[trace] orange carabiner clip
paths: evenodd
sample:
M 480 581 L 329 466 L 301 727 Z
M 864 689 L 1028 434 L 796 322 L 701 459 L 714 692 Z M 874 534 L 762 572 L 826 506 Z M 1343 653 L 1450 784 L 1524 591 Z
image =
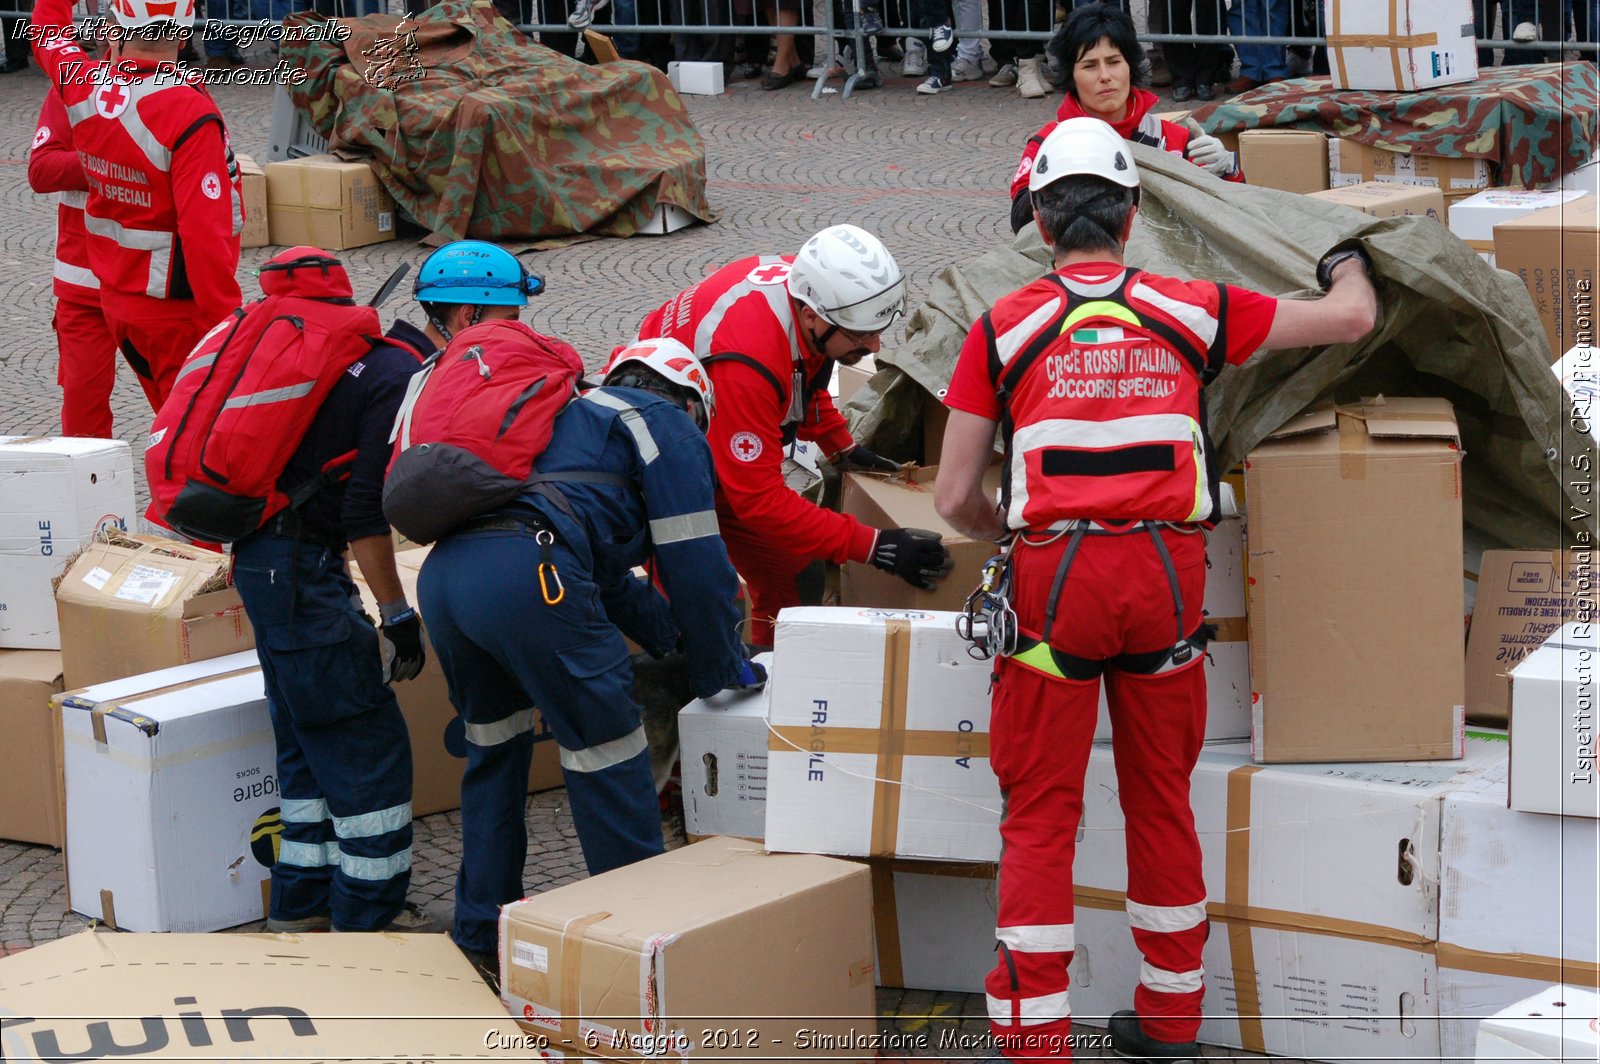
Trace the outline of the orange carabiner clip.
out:
M 550 549 L 555 540 L 553 534 L 545 529 L 540 529 L 536 534 L 535 538 L 540 548 L 541 559 L 537 568 L 537 572 L 542 596 L 546 605 L 553 606 L 558 604 L 564 599 L 565 589 L 556 566 L 550 559 L 552 553 Z M 555 590 L 553 596 L 549 585 L 553 579 Z

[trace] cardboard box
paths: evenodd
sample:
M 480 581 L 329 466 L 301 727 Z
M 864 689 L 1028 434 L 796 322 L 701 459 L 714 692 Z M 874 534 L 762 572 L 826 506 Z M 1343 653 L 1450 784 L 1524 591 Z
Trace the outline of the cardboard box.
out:
M 0 436 L 0 647 L 60 650 L 60 640 L 52 582 L 75 551 L 89 542 L 101 526 L 124 528 L 136 519 L 134 477 L 129 446 L 124 442 L 98 439 Z
M 999 788 L 988 761 L 989 663 L 974 660 L 954 628 L 954 614 L 906 610 L 805 607 L 784 610 L 778 618 L 771 698 L 766 845 L 773 850 L 864 856 L 901 856 L 943 860 L 992 861 L 998 857 Z
M 993 864 L 919 861 L 875 857 L 867 862 L 872 873 L 875 958 L 878 986 L 984 994 L 984 979 L 994 965 L 995 932 L 998 910 L 997 866 Z
M 420 1056 L 443 1060 L 539 1058 L 538 1048 L 519 1031 L 459 949 L 445 935 L 343 934 L 118 935 L 85 931 L 0 959 L 0 999 L 6 1004 L 5 1060 L 29 1062 L 59 1060 L 63 1057 L 192 1060 L 414 1060 Z
M 94 542 L 77 555 L 56 591 L 66 683 L 69 690 L 254 648 L 254 634 L 236 588 L 219 586 L 229 563 L 223 555 L 167 538 L 121 535 L 112 542 Z
M 1569 202 L 1583 196 L 1582 192 L 1564 190 L 1530 191 L 1517 188 L 1487 190 L 1464 198 L 1450 205 L 1449 229 L 1491 263 L 1495 263 L 1494 227 L 1544 208 Z
M 284 246 L 311 245 L 334 251 L 395 239 L 395 203 L 366 162 L 346 162 L 329 155 L 315 155 L 267 164 L 265 176 L 271 244 Z
M 1597 265 L 1600 261 L 1600 196 L 1583 196 L 1568 203 L 1544 208 L 1495 227 L 1496 267 L 1521 276 L 1545 327 L 1553 363 L 1573 346 L 1595 346 L 1594 307 Z
M 51 697 L 62 690 L 62 658 L 58 651 L 0 650 L 0 734 L 7 736 L 5 767 L 0 772 L 0 838 L 62 848 L 64 833 L 59 784 L 60 756 L 52 722 Z
M 275 743 L 256 654 L 249 651 L 101 684 L 55 696 L 63 733 L 68 907 L 117 928 L 136 931 L 211 931 L 265 918 L 267 889 L 279 837 Z
M 1427 216 L 1443 223 L 1446 217 L 1445 201 L 1441 193 L 1434 189 L 1400 184 L 1370 181 L 1352 185 L 1345 185 L 1310 194 L 1314 199 L 1341 204 L 1375 217 Z
M 1328 64 L 1334 89 L 1411 91 L 1474 81 L 1479 76 L 1472 0 L 1324 0 L 1323 7 L 1327 38 Z
M 1531 1060 L 1559 1061 L 1600 1059 L 1600 998 L 1599 994 L 1574 986 L 1558 985 L 1542 989 L 1481 1022 L 1476 1039 L 1476 1058 L 1480 1061 Z
M 636 1060 L 641 1056 L 744 1060 L 765 1058 L 871 1060 L 877 1023 L 874 1002 L 869 872 L 859 864 L 810 855 L 774 855 L 741 840 L 718 838 L 692 845 L 504 906 L 500 918 L 501 999 L 525 1030 L 602 1058 Z M 814 1033 L 805 1044 L 801 1028 Z
M 1251 185 L 1301 193 L 1307 193 L 1328 188 L 1327 136 L 1317 131 L 1288 129 L 1248 129 L 1239 134 L 1240 165 Z
M 1449 402 L 1440 399 L 1382 398 L 1357 405 L 1320 408 L 1298 416 L 1261 443 L 1247 458 L 1245 476 L 1249 508 L 1249 623 L 1254 757 L 1261 762 L 1419 760 L 1463 756 L 1464 701 L 1461 481 L 1459 435 Z
M 1447 196 L 1454 193 L 1475 192 L 1490 185 L 1490 164 L 1481 158 L 1431 156 L 1376 147 L 1345 138 L 1330 138 L 1328 145 L 1329 186 L 1336 187 L 1374 181 L 1436 188 Z
M 840 510 L 875 528 L 910 527 L 937 532 L 951 555 L 955 568 L 930 591 L 919 589 L 867 562 L 846 561 L 841 568 L 841 605 L 891 609 L 960 611 L 979 582 L 982 566 L 998 549 L 992 542 L 968 540 L 939 516 L 934 505 L 934 487 L 938 467 L 923 467 L 895 477 L 860 472 L 844 474 Z M 987 495 L 998 496 L 1002 468 L 995 464 L 986 473 L 982 484 Z
M 1597 672 L 1600 667 L 1600 642 L 1592 620 L 1564 625 L 1512 671 L 1509 807 L 1528 812 L 1600 818 L 1600 787 L 1595 783 Z
M 1600 160 L 1593 159 L 1564 175 L 1559 182 L 1545 187 L 1585 192 L 1590 195 L 1600 196 Z
M 683 708 L 678 715 L 678 731 L 681 756 L 681 780 L 686 834 L 693 836 L 729 836 L 752 840 L 763 840 L 765 831 L 768 748 L 768 708 L 773 685 L 771 681 L 760 691 L 725 691 L 706 699 L 695 700 Z M 771 670 L 772 655 L 766 652 L 752 659 Z
M 1575 427 L 1587 426 L 1590 437 L 1600 448 L 1600 410 L 1594 409 L 1600 397 L 1600 349 L 1592 346 L 1575 346 L 1564 354 L 1551 368 L 1569 398 Z
M 649 219 L 637 231 L 635 235 L 666 235 L 697 223 L 699 219 L 688 211 L 674 204 L 660 203 Z
M 1245 582 L 1245 538 L 1243 518 L 1226 516 L 1206 535 L 1207 577 L 1203 606 L 1207 622 L 1218 627 L 1217 637 L 1206 647 L 1207 701 L 1205 740 L 1247 739 L 1251 729 L 1251 692 Z M 1102 684 L 1095 737 L 1096 741 L 1110 740 L 1112 732 L 1105 690 Z
M 424 617 L 424 648 L 427 659 L 419 677 L 392 685 L 410 736 L 413 758 L 413 815 L 419 817 L 460 807 L 460 787 L 466 756 L 464 724 L 449 699 L 448 688 L 437 654 L 427 637 Z M 535 746 L 528 779 L 529 794 L 563 785 L 558 749 L 552 732 L 535 711 Z M 429 547 L 396 554 L 397 571 L 408 602 L 418 604 L 417 581 Z M 362 577 L 357 563 L 349 567 L 367 614 L 374 619 L 381 616 L 376 601 Z
M 251 248 L 270 245 L 268 221 L 266 174 L 250 155 L 235 154 L 240 169 L 244 211 L 244 223 L 240 238 L 240 248 Z
M 669 80 L 674 90 L 681 94 L 710 95 L 722 95 L 724 91 L 724 70 L 721 62 L 694 62 L 676 61 L 668 63 L 667 71 Z
M 831 389 L 836 405 L 842 407 L 860 388 L 866 384 L 877 371 L 874 356 L 868 355 L 859 362 L 853 365 L 838 364 Z
M 1542 644 L 1563 623 L 1579 619 L 1581 582 L 1590 580 L 1591 562 L 1587 552 L 1484 550 L 1478 578 L 1478 589 L 1466 651 L 1466 711 L 1471 722 L 1504 727 L 1508 719 L 1511 669 Z

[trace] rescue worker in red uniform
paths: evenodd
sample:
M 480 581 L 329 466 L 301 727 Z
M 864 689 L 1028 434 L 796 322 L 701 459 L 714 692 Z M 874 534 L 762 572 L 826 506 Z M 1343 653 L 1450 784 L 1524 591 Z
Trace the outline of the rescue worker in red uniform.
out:
M 1138 205 L 1139 178 L 1130 146 L 1106 122 L 1083 117 L 1062 122 L 1041 145 L 1030 179 L 1036 224 L 1055 253 L 1053 272 L 998 301 L 974 326 L 961 352 L 945 402 L 951 410 L 936 488 L 936 508 L 954 527 L 976 539 L 1010 540 L 1007 597 L 1015 615 L 1015 640 L 997 651 L 990 735 L 992 764 L 1005 796 L 996 961 L 986 986 L 992 1031 L 1007 1058 L 1069 1058 L 1068 965 L 1075 949 L 1071 866 L 1102 677 L 1106 685 L 1128 856 L 1127 912 L 1143 962 L 1131 1010 L 1114 1015 L 1109 1028 L 1117 1054 L 1136 1059 L 1196 1059 L 1207 920 L 1199 847 L 1189 801 L 1189 779 L 1203 740 L 1206 703 L 1202 606 L 1206 570 L 1204 528 L 1218 516 L 1218 483 L 1202 407 L 1202 389 L 1218 372 L 1263 348 L 1296 348 L 1357 341 L 1374 327 L 1378 303 L 1359 251 L 1338 248 L 1323 259 L 1318 275 L 1328 293 L 1319 300 L 1281 300 L 1231 286 L 1156 276 L 1124 265 L 1123 252 Z M 1006 440 L 1005 497 L 999 510 L 980 486 L 998 425 Z
M 58 383 L 62 389 L 61 434 L 71 437 L 114 438 L 110 397 L 115 383 L 116 345 L 110 334 L 100 304 L 99 283 L 89 264 L 84 216 L 88 184 L 74 144 L 69 119 L 59 93 L 46 92 L 27 164 L 29 184 L 36 193 L 56 193 L 58 205 L 53 287 L 57 305 L 51 322 L 58 342 Z
M 869 562 L 920 587 L 929 588 L 952 567 L 948 553 L 933 533 L 903 528 L 879 530 L 804 500 L 783 481 L 784 451 L 797 439 L 816 442 L 827 456 L 848 468 L 895 472 L 900 466 L 855 442 L 827 389 L 836 362 L 851 366 L 879 350 L 881 333 L 906 311 L 906 279 L 891 254 L 876 237 L 852 225 L 834 225 L 811 237 L 796 256 L 754 256 L 730 263 L 648 315 L 638 330 L 637 339 L 672 338 L 691 348 L 712 378 L 718 399 L 708 434 L 717 473 L 716 507 L 720 531 L 731 558 L 750 589 L 752 643 L 771 646 L 777 611 L 801 603 L 797 577 L 816 560 Z
M 179 50 L 195 18 L 194 0 L 114 0 L 112 7 L 123 36 L 117 60 L 92 61 L 72 38 L 71 0 L 38 0 L 32 16 L 33 50 L 65 108 L 88 185 L 85 213 L 89 258 L 100 285 L 101 305 L 113 339 L 136 374 L 153 409 L 159 409 L 185 356 L 207 331 L 242 304 L 236 276 L 243 208 L 238 172 L 221 115 L 208 93 L 176 66 Z

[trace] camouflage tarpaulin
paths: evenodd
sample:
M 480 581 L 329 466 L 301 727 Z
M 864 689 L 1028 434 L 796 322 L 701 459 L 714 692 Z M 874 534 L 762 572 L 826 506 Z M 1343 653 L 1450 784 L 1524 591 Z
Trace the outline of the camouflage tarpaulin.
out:
M 308 80 L 288 91 L 336 152 L 369 153 L 374 171 L 402 209 L 443 238 L 530 239 L 585 233 L 632 236 L 663 203 L 677 206 L 708 222 L 716 217 L 705 199 L 705 152 L 702 138 L 664 75 L 646 64 L 623 61 L 590 67 L 533 42 L 498 15 L 489 0 L 445 0 L 408 20 L 385 14 L 339 21 L 352 31 L 345 41 L 332 40 L 306 26 L 320 17 L 303 13 L 290 16 L 285 27 L 302 27 L 282 43 L 283 58 L 308 72 Z
M 1334 91 L 1328 75 L 1273 82 L 1230 100 L 1195 110 L 1195 117 L 1208 132 L 1223 133 L 1270 127 L 1314 129 L 1376 147 L 1436 156 L 1482 158 L 1497 166 L 1501 185 L 1533 188 L 1550 182 L 1591 158 L 1597 143 L 1597 107 L 1600 103 L 1600 77 L 1592 63 L 1581 61 L 1489 68 L 1473 82 L 1413 92 Z
M 1177 156 L 1134 145 L 1143 183 L 1142 204 L 1127 257 L 1130 264 L 1168 275 L 1226 282 L 1272 294 L 1312 294 L 1315 265 L 1322 253 L 1348 238 L 1361 238 L 1381 279 L 1382 311 L 1378 329 L 1361 344 L 1256 353 L 1246 366 L 1227 369 L 1206 392 L 1209 424 L 1225 464 L 1235 466 L 1258 442 L 1310 405 L 1332 399 L 1347 403 L 1368 396 L 1442 396 L 1454 404 L 1465 452 L 1463 498 L 1466 522 L 1509 546 L 1534 547 L 1572 541 L 1580 527 L 1595 535 L 1595 520 L 1574 521 L 1567 503 L 1590 515 L 1595 507 L 1581 476 L 1565 476 L 1575 455 L 1594 456 L 1591 442 L 1574 427 L 1564 394 L 1551 370 L 1545 331 L 1520 279 L 1492 268 L 1435 221 L 1421 216 L 1378 220 L 1342 206 L 1286 192 L 1222 182 Z M 925 303 L 910 316 L 905 344 L 878 356 L 882 369 L 844 408 L 859 439 L 890 457 L 911 456 L 924 394 L 944 388 L 971 323 L 1001 296 L 1042 276 L 1049 260 L 1036 230 L 1029 226 L 1011 245 L 939 274 Z

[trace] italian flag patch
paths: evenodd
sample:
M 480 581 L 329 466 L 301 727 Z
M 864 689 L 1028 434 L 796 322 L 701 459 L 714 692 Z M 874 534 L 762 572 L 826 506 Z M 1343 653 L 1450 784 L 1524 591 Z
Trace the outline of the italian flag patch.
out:
M 1099 328 L 1081 328 L 1071 332 L 1071 341 L 1078 344 L 1094 345 L 1120 341 L 1124 339 L 1124 331 L 1122 327 L 1103 327 Z

